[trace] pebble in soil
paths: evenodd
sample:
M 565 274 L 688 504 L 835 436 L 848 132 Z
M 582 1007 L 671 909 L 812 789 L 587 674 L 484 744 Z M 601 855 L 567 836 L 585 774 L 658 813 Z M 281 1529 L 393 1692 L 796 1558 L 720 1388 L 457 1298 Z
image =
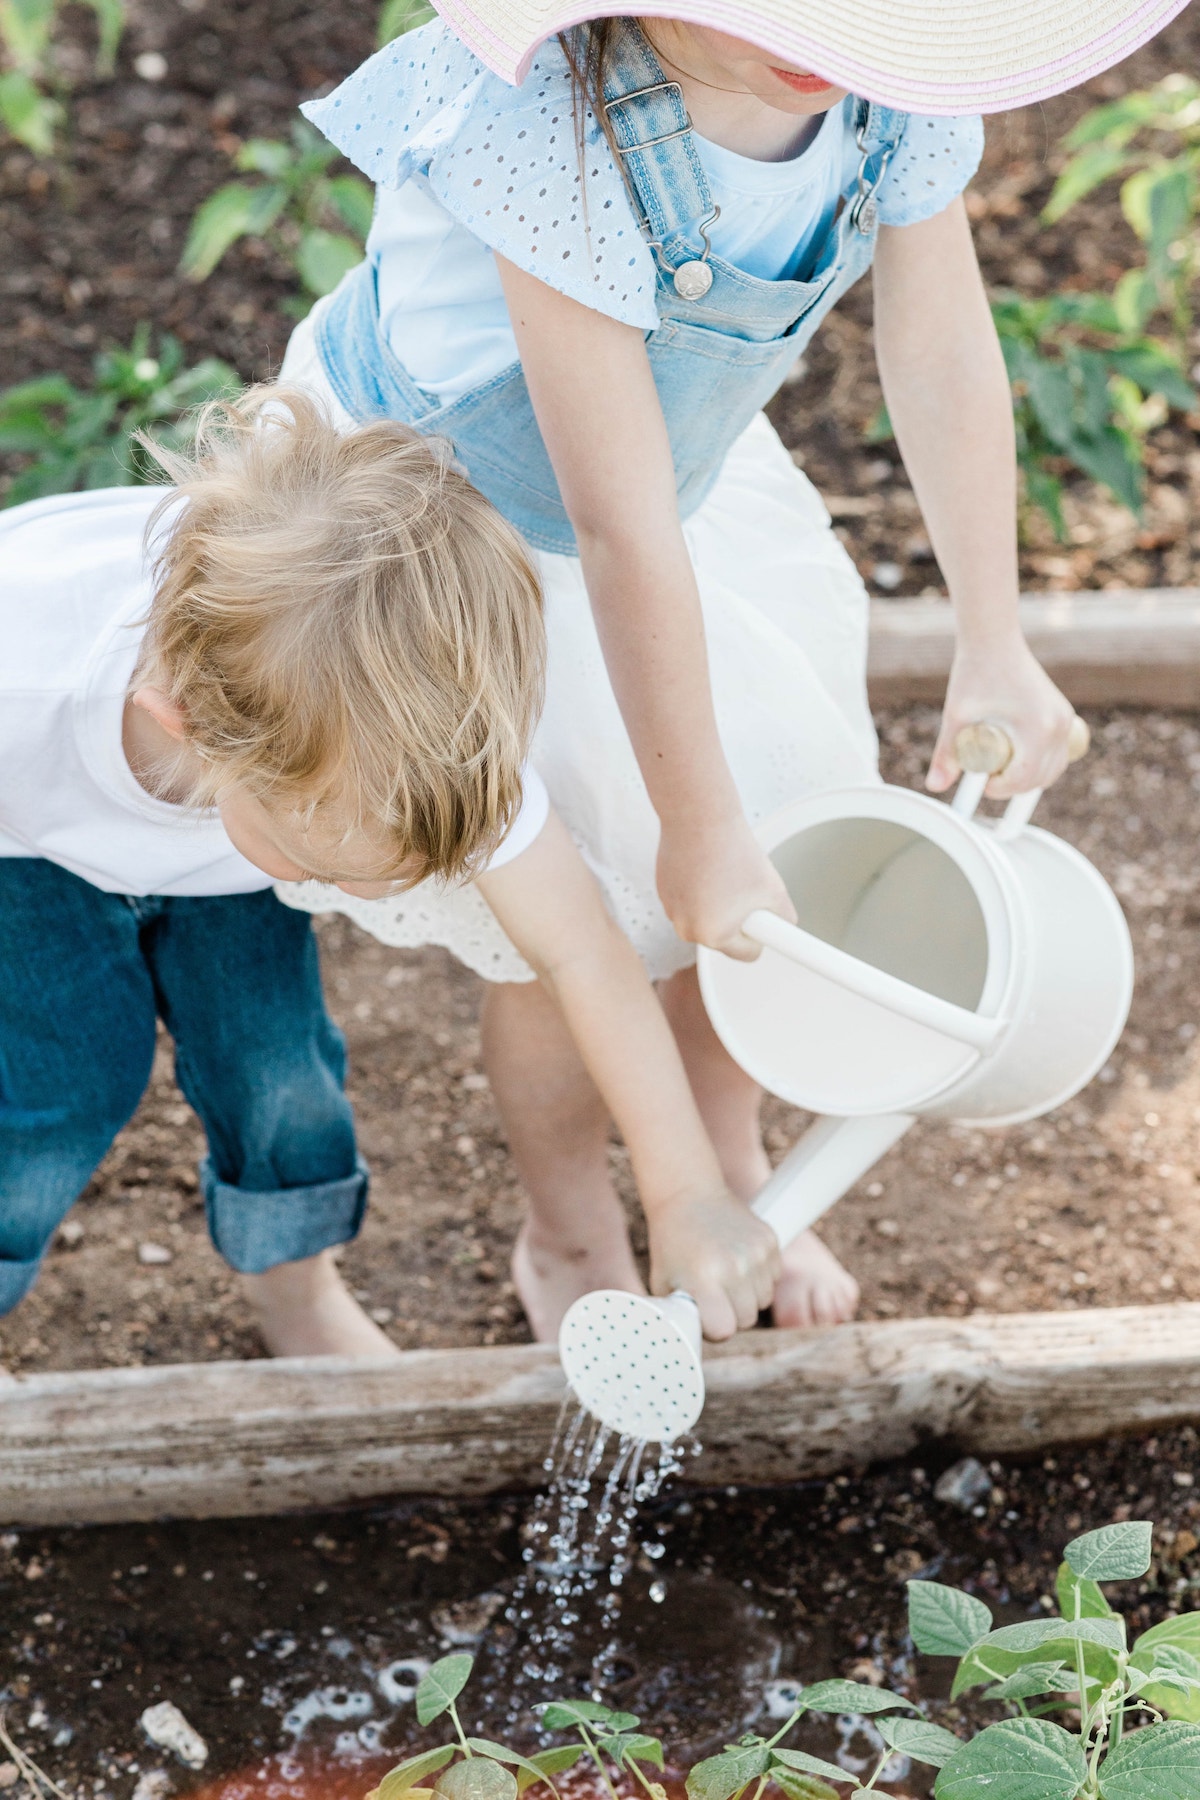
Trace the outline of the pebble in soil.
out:
M 416 1728 L 410 1697 L 424 1664 L 479 1632 L 481 1663 L 468 1710 L 481 1731 L 502 1727 L 509 1696 L 491 1674 L 501 1604 L 520 1575 L 525 1500 L 497 1498 L 466 1504 L 426 1500 L 316 1517 L 0 1533 L 0 1704 L 25 1747 L 69 1791 L 98 1800 L 129 1800 L 147 1772 L 166 1771 L 154 1799 L 281 1800 L 319 1791 L 323 1800 L 357 1800 L 402 1752 L 438 1740 Z M 1200 1590 L 1200 1497 L 1195 1486 L 1198 1434 L 1187 1427 L 1155 1437 L 1061 1452 L 1026 1463 L 986 1461 L 992 1485 L 976 1516 L 932 1497 L 951 1455 L 793 1488 L 665 1493 L 642 1516 L 612 1659 L 609 1697 L 641 1715 L 684 1763 L 778 1714 L 790 1684 L 836 1674 L 895 1686 L 927 1702 L 931 1717 L 961 1733 L 987 1716 L 948 1703 L 949 1664 L 913 1657 L 905 1633 L 904 1581 L 920 1573 L 973 1589 L 1006 1621 L 1041 1613 L 1063 1544 L 1079 1532 L 1121 1516 L 1156 1520 L 1156 1555 L 1150 1575 L 1113 1596 L 1139 1628 L 1195 1604 Z M 195 1774 L 151 1748 L 138 1727 L 142 1711 L 160 1700 L 172 1700 L 210 1747 L 206 1770 Z M 804 1722 L 793 1742 L 851 1766 L 871 1753 L 871 1733 L 850 1721 Z M 915 1768 L 883 1787 L 916 1800 L 930 1792 L 925 1771 Z

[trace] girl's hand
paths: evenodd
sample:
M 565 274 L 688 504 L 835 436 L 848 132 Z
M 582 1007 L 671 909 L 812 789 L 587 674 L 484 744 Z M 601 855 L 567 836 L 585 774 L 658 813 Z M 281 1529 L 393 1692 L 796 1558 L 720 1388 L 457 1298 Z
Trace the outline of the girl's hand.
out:
M 1068 765 L 1067 741 L 1074 715 L 1073 708 L 1034 657 L 1019 631 L 983 648 L 960 644 L 954 658 L 938 737 L 925 786 L 936 793 L 948 789 L 961 773 L 953 748 L 958 732 L 967 725 L 988 721 L 1001 725 L 1011 738 L 1015 752 L 1008 767 L 988 783 L 987 794 L 999 799 L 1051 785 Z
M 696 1300 L 705 1337 L 718 1342 L 754 1325 L 760 1311 L 770 1304 L 782 1268 L 779 1244 L 775 1234 L 727 1190 L 717 1190 L 676 1199 L 648 1213 L 651 1293 L 662 1296 L 681 1288 Z
M 761 947 L 740 930 L 749 913 L 762 907 L 794 923 L 797 915 L 781 877 L 759 845 L 741 809 L 691 825 L 671 821 L 663 824 L 657 861 L 657 884 L 662 903 L 675 929 L 685 941 L 701 944 L 740 960 L 751 961 L 761 955 Z

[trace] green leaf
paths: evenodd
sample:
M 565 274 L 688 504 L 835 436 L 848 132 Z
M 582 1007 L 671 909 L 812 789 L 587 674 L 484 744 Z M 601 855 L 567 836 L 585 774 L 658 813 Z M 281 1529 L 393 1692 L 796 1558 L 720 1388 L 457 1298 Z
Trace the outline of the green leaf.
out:
M 889 1747 L 918 1761 L 940 1768 L 962 1747 L 962 1741 L 951 1732 L 927 1720 L 886 1717 L 875 1721 L 875 1727 Z
M 979 1684 L 1002 1680 L 1030 1664 L 1038 1665 L 1055 1660 L 1073 1664 L 1077 1656 L 1078 1632 L 1088 1632 L 1108 1624 L 1122 1630 L 1122 1621 L 1084 1620 L 1077 1625 L 1046 1620 L 1032 1622 L 1034 1627 L 1048 1627 L 1055 1633 L 1050 1638 L 1025 1644 L 1020 1648 L 995 1643 L 996 1634 L 980 1643 L 961 1661 L 952 1686 L 952 1699 Z M 1088 1681 L 1104 1685 L 1112 1681 L 1117 1674 L 1117 1651 L 1084 1639 L 1083 1644 L 1085 1675 Z
M 327 184 L 328 197 L 345 224 L 360 241 L 365 240 L 372 223 L 374 207 L 374 195 L 370 184 L 355 176 L 341 175 L 330 179 Z
M 766 1773 L 773 1754 L 761 1745 L 746 1747 L 732 1747 L 695 1765 L 687 1776 L 686 1789 L 689 1800 L 733 1800 L 749 1783 Z M 774 1757 L 790 1766 L 805 1766 L 789 1763 L 790 1754 L 776 1751 Z
M 992 1614 L 983 1602 L 959 1590 L 931 1581 L 911 1581 L 907 1584 L 909 1627 L 916 1648 L 925 1654 L 961 1656 L 983 1638 L 992 1628 Z
M 856 1777 L 838 1766 L 805 1752 L 779 1749 L 772 1752 L 775 1764 L 802 1774 L 807 1774 L 842 1783 L 852 1783 L 856 1789 L 861 1786 Z
M 1104 1800 L 1195 1800 L 1200 1791 L 1200 1726 L 1176 1721 L 1144 1728 L 1128 1735 L 1105 1757 L 1100 1773 L 1100 1792 Z
M 0 9 L 0 37 L 8 54 L 19 70 L 31 75 L 45 76 L 51 36 L 58 7 L 58 0 L 5 0 Z
M 888 1690 L 847 1680 L 831 1679 L 802 1688 L 798 1702 L 807 1711 L 835 1714 L 872 1714 L 910 1707 L 912 1703 Z
M 124 27 L 125 17 L 123 0 L 86 0 L 96 17 L 99 37 L 96 66 L 97 75 L 103 78 L 110 78 L 114 71 L 116 53 Z
M 527 1776 L 525 1787 L 532 1781 L 545 1781 L 553 1788 L 553 1782 L 549 1781 L 548 1772 L 538 1764 L 498 1742 L 468 1735 L 467 1745 L 475 1753 L 512 1766 Z M 523 1791 L 519 1779 L 517 1791 Z
M 1110 352 L 1109 361 L 1114 371 L 1133 380 L 1144 393 L 1160 393 L 1171 406 L 1188 411 L 1200 404 L 1200 399 L 1195 388 L 1187 379 L 1174 355 L 1152 339 L 1145 339 L 1138 343 Z
M 0 121 L 11 136 L 37 156 L 49 156 L 54 150 L 56 132 L 65 117 L 64 110 L 58 103 L 43 93 L 32 78 L 19 68 L 0 72 Z
M 1049 1721 L 1014 1717 L 986 1728 L 967 1744 L 961 1746 L 941 1770 L 934 1788 L 936 1800 L 1074 1800 L 1087 1779 L 1087 1762 L 1078 1738 Z
M 518 1793 L 522 1794 L 538 1780 L 545 1781 L 553 1787 L 553 1777 L 572 1767 L 586 1752 L 582 1744 L 568 1744 L 537 1752 L 517 1768 Z M 536 1774 L 527 1773 L 531 1769 L 535 1770 Z
M 1136 1641 L 1130 1662 L 1140 1683 L 1151 1669 L 1178 1652 L 1200 1661 L 1200 1611 L 1164 1621 L 1147 1631 Z M 1170 1717 L 1195 1724 L 1200 1722 L 1200 1694 L 1194 1690 L 1185 1696 L 1175 1689 L 1154 1685 L 1139 1685 L 1139 1691 L 1149 1704 Z
M 1072 1692 L 1078 1687 L 1078 1674 L 1060 1661 L 1027 1664 L 986 1691 L 985 1698 L 992 1700 L 1010 1700 L 1025 1699 L 1042 1694 Z
M 385 0 L 378 17 L 377 32 L 377 45 L 381 48 L 398 37 L 425 24 L 435 16 L 434 9 L 424 0 Z
M 1042 214 L 1043 223 L 1055 223 L 1085 195 L 1120 171 L 1126 165 L 1126 155 L 1123 146 L 1102 143 L 1089 146 L 1070 159 L 1060 175 Z
M 295 153 L 290 145 L 279 139 L 252 138 L 243 143 L 238 150 L 234 164 L 240 171 L 261 174 L 272 182 L 285 183 L 293 168 Z
M 598 1748 L 621 1768 L 632 1762 L 648 1763 L 660 1769 L 664 1768 L 664 1753 L 661 1741 L 642 1733 L 627 1731 L 598 1739 Z
M 363 261 L 363 245 L 346 235 L 311 227 L 303 232 L 295 257 L 296 267 L 306 288 L 319 299 L 334 290 L 347 272 Z
M 211 274 L 233 243 L 243 236 L 260 236 L 273 225 L 286 203 L 287 190 L 279 184 L 256 185 L 234 181 L 218 189 L 199 207 L 192 220 L 179 265 L 182 272 L 192 280 L 201 281 Z
M 1062 1616 L 1066 1619 L 1090 1617 L 1112 1617 L 1113 1611 L 1099 1586 L 1093 1581 L 1078 1576 L 1065 1560 L 1059 1568 L 1056 1580 L 1056 1591 Z
M 1152 1558 L 1152 1524 L 1142 1521 L 1107 1525 L 1073 1540 L 1064 1550 L 1064 1560 L 1077 1577 L 1095 1582 L 1121 1581 L 1139 1578 L 1148 1571 Z
M 1125 434 L 1114 427 L 1108 427 L 1094 439 L 1075 438 L 1071 453 L 1079 468 L 1094 480 L 1109 488 L 1116 498 L 1134 514 L 1140 514 L 1144 497 L 1144 478 L 1140 452 Z
M 453 1764 L 439 1775 L 433 1792 L 446 1800 L 517 1800 L 518 1784 L 515 1775 L 500 1763 L 480 1755 Z
M 450 1761 L 454 1754 L 454 1746 L 449 1745 L 430 1750 L 402 1762 L 384 1776 L 368 1800 L 397 1800 L 409 1788 L 417 1784 L 424 1776 L 439 1771 Z
M 422 1678 L 417 1688 L 415 1702 L 418 1721 L 424 1727 L 449 1709 L 469 1679 L 473 1666 L 474 1657 L 465 1653 L 456 1653 L 443 1658 L 434 1663 Z
M 771 1779 L 790 1800 L 839 1800 L 838 1791 L 819 1777 L 775 1766 L 771 1773 Z M 842 1780 L 850 1779 L 843 1775 Z
M 1124 1647 L 1124 1621 L 1117 1615 L 1102 1618 L 1086 1618 L 1076 1621 L 1051 1618 L 1022 1621 L 991 1632 L 974 1647 L 985 1654 L 992 1650 L 1006 1651 L 1020 1655 L 1045 1648 L 1049 1644 L 1095 1644 L 1108 1651 L 1118 1654 Z
M 588 1700 L 552 1701 L 545 1706 L 541 1714 L 541 1722 L 551 1730 L 567 1729 L 580 1723 L 603 1725 L 612 1733 L 634 1729 L 640 1722 L 637 1716 L 617 1711 Z
M 1123 331 L 1130 334 L 1140 333 L 1157 308 L 1159 301 L 1157 285 L 1147 269 L 1141 268 L 1126 271 L 1118 280 L 1113 290 L 1113 304 L 1117 326 Z

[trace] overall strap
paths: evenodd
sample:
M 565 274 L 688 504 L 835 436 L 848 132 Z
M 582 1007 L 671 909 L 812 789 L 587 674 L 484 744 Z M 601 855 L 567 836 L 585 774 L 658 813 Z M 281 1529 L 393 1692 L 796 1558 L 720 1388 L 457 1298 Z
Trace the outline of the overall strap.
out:
M 619 164 L 644 233 L 652 245 L 660 245 L 695 226 L 710 223 L 715 211 L 708 182 L 693 140 L 691 123 L 679 84 L 667 79 L 641 29 L 631 20 L 621 22 L 604 73 L 604 109 L 619 150 Z
M 907 121 L 907 115 L 860 98 L 855 109 L 855 137 L 860 156 L 857 174 L 857 190 L 849 206 L 849 222 L 864 235 L 871 235 L 878 221 L 878 204 L 875 197 Z

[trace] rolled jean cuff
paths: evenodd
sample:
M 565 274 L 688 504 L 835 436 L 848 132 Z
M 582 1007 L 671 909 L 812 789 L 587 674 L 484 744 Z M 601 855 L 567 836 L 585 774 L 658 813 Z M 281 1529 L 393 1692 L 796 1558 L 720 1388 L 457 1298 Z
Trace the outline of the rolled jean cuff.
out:
M 40 1271 L 42 1258 L 18 1261 L 0 1257 L 0 1317 L 13 1310 L 34 1284 Z
M 208 1157 L 199 1166 L 210 1236 L 219 1253 L 238 1272 L 256 1274 L 283 1263 L 304 1259 L 356 1237 L 361 1227 L 367 1204 L 368 1168 L 358 1157 L 354 1175 L 339 1180 L 300 1187 L 256 1192 L 220 1182 Z

